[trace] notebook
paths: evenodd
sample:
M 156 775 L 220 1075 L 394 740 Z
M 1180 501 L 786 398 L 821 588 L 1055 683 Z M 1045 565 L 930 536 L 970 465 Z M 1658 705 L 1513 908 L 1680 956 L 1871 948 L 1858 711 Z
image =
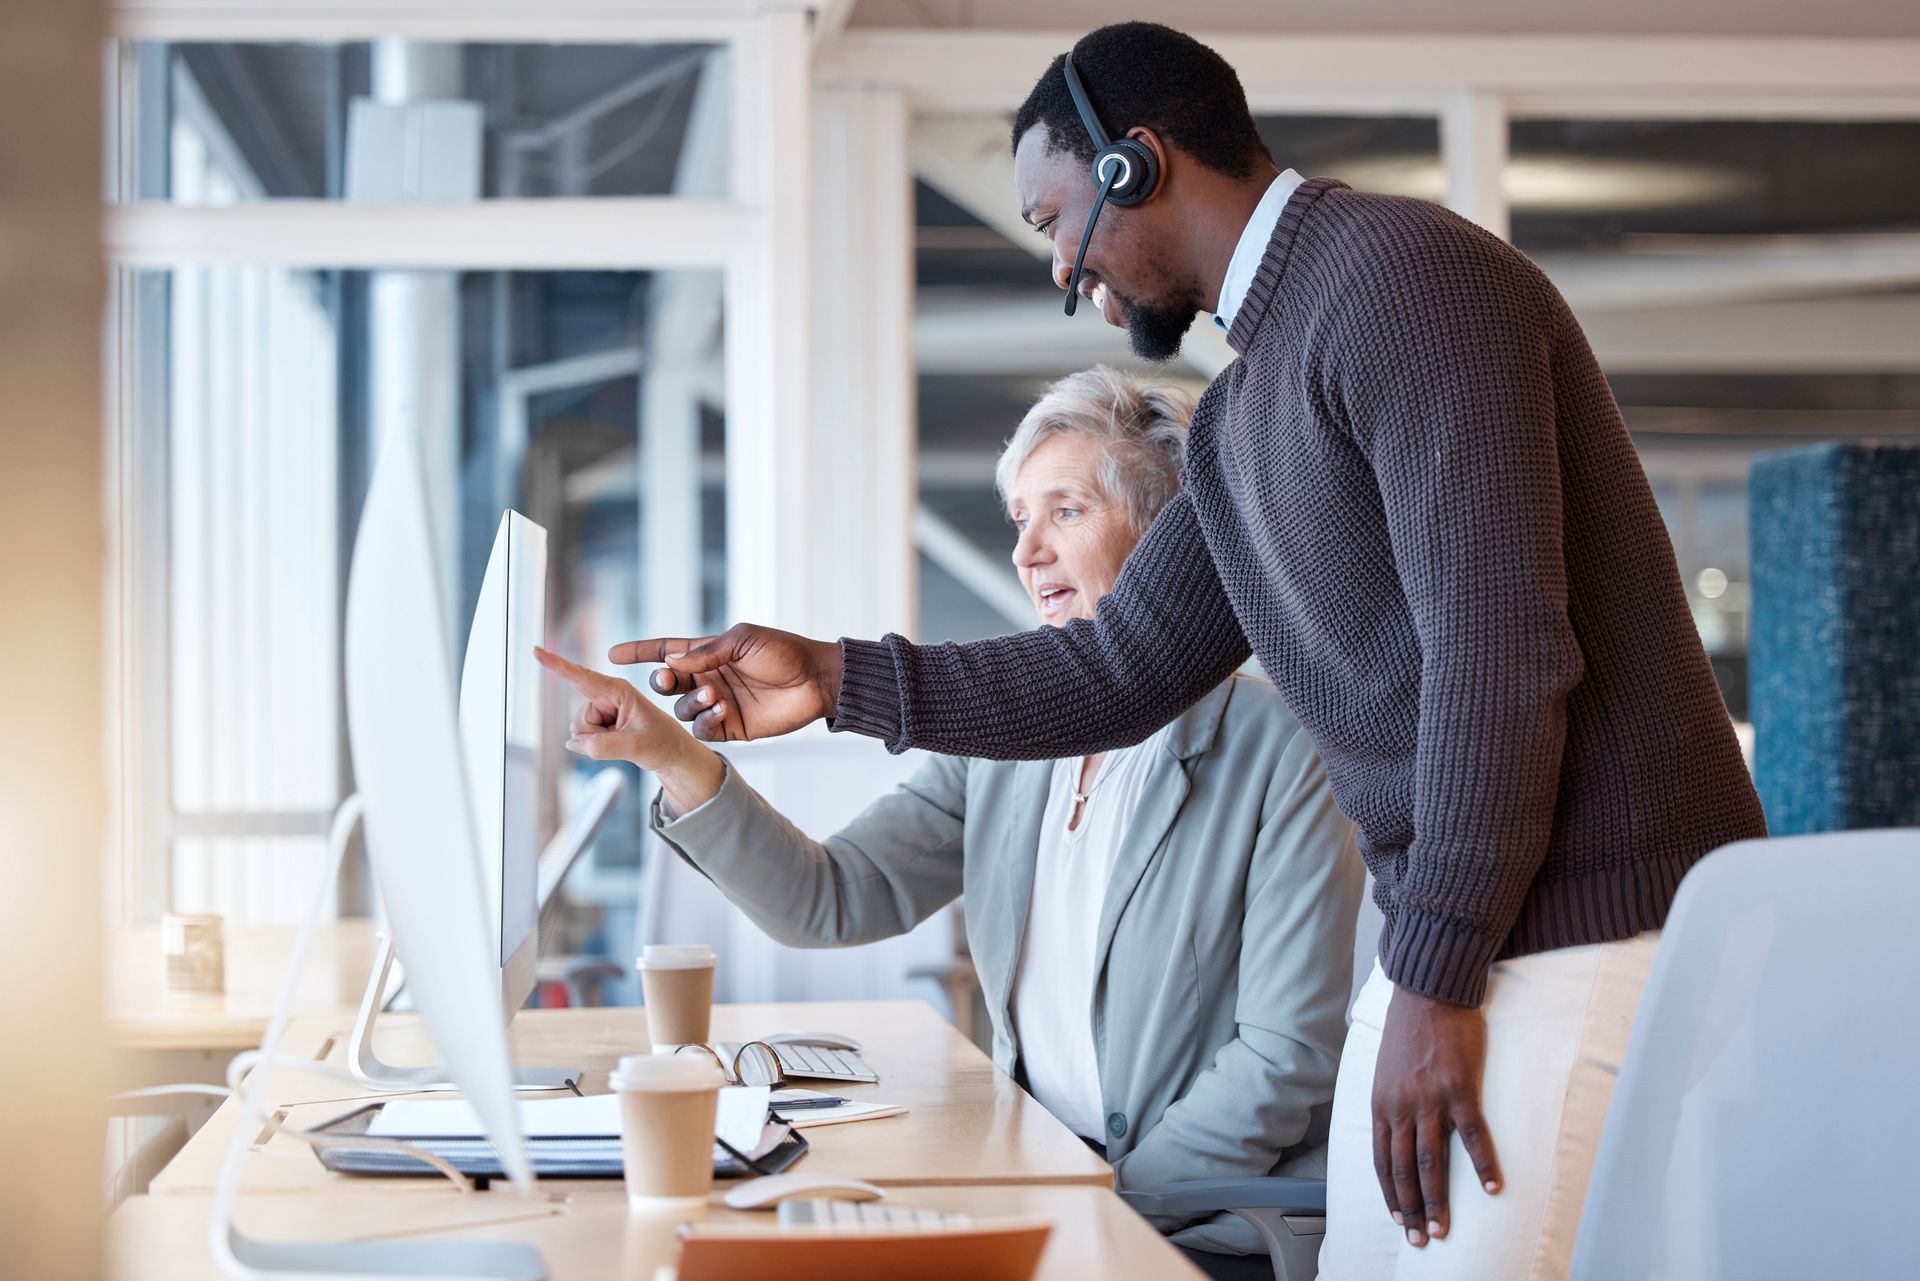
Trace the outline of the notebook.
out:
M 847 1099 L 837 1106 L 829 1108 L 807 1108 L 790 1111 L 781 1108 L 782 1101 L 819 1096 L 819 1092 L 801 1089 L 787 1089 L 776 1093 L 770 1102 L 773 1113 L 797 1129 L 876 1119 L 907 1114 L 906 1106 L 870 1100 Z

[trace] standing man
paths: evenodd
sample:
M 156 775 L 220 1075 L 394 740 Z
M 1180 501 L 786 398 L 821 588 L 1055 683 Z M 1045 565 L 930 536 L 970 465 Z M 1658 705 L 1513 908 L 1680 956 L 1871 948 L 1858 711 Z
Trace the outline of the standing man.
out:
M 615 647 L 615 662 L 668 662 L 654 679 L 703 738 L 732 739 L 782 734 L 820 717 L 902 748 L 1028 759 L 1091 753 L 1143 740 L 1254 653 L 1320 749 L 1340 805 L 1357 824 L 1384 918 L 1378 965 L 1356 1004 L 1336 1095 L 1323 1278 L 1526 1278 L 1564 1275 L 1613 1081 L 1670 901 L 1687 868 L 1716 846 L 1764 834 L 1764 821 L 1685 601 L 1673 553 L 1620 414 L 1576 320 L 1544 274 L 1500 240 L 1439 207 L 1275 172 L 1230 66 L 1189 36 L 1131 22 L 1090 33 L 1047 70 L 1014 120 L 1015 176 L 1025 218 L 1054 244 L 1054 280 L 1096 303 L 1145 358 L 1168 359 L 1198 311 L 1212 311 L 1238 356 L 1200 400 L 1181 495 L 1163 511 L 1090 621 L 967 645 L 811 640 L 745 625 L 708 640 L 645 640 Z

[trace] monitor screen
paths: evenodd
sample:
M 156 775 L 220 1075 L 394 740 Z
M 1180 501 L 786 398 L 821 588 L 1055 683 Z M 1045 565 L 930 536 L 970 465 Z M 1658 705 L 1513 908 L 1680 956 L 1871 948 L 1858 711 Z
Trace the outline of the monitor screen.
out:
M 526 519 L 511 511 L 507 517 L 508 584 L 506 610 L 500 882 L 500 956 L 503 966 L 536 927 L 539 908 L 537 890 L 539 768 L 541 741 L 540 701 L 544 674 L 533 654 L 533 646 L 544 643 L 546 559 L 546 532 Z
M 483 579 L 469 634 L 460 690 L 461 731 L 483 883 L 489 896 L 489 932 L 499 946 L 499 965 L 506 967 L 536 927 L 542 672 L 531 650 L 544 640 L 546 531 L 518 514 L 508 511 L 500 524 Z

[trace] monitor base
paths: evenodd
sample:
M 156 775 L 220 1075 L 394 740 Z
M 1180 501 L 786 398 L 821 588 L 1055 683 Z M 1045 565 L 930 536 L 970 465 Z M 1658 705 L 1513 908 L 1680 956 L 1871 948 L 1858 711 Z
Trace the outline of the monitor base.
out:
M 451 1091 L 458 1088 L 440 1065 L 404 1066 L 389 1064 L 377 1057 L 372 1046 L 374 1025 L 384 1005 L 385 992 L 395 955 L 391 937 L 382 935 L 379 952 L 364 992 L 346 1053 L 348 1066 L 357 1080 L 368 1087 L 383 1092 L 418 1092 Z M 576 1089 L 583 1074 L 581 1069 L 514 1066 L 514 1088 L 529 1091 Z
M 332 1281 L 337 1278 L 389 1281 L 410 1281 L 414 1278 L 437 1278 L 443 1281 L 541 1281 L 547 1275 L 538 1249 L 522 1243 L 490 1241 L 399 1242 L 389 1241 L 332 1243 L 260 1241 L 230 1229 L 215 1244 L 226 1246 L 219 1261 L 229 1277 L 263 1281 Z

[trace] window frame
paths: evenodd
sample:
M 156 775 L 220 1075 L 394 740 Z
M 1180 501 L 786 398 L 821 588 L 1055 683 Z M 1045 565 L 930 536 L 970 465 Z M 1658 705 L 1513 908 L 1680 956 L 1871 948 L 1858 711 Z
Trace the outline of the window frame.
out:
M 725 315 L 728 614 L 778 620 L 796 615 L 805 603 L 805 492 L 780 480 L 803 470 L 809 444 L 783 407 L 806 402 L 806 173 L 810 5 L 761 0 L 705 0 L 697 7 L 665 0 L 573 0 L 537 7 L 408 0 L 320 7 L 236 0 L 135 0 L 115 7 L 113 37 L 106 47 L 105 249 L 110 272 L 105 361 L 111 528 L 109 677 L 122 734 L 114 755 L 115 839 L 106 880 L 109 921 L 151 920 L 170 908 L 173 841 L 179 837 L 324 833 L 329 814 L 301 811 L 176 811 L 170 769 L 167 444 L 135 430 L 142 402 L 165 371 L 140 338 L 167 303 L 140 270 L 219 264 L 370 270 L 400 268 L 484 271 L 703 269 L 721 273 Z M 701 43 L 724 47 L 728 56 L 729 196 L 716 200 L 669 197 L 513 198 L 454 204 L 375 205 L 300 199 L 206 207 L 173 205 L 136 189 L 140 132 L 154 127 L 137 100 L 143 41 L 348 42 L 393 38 L 427 42 L 576 44 Z

